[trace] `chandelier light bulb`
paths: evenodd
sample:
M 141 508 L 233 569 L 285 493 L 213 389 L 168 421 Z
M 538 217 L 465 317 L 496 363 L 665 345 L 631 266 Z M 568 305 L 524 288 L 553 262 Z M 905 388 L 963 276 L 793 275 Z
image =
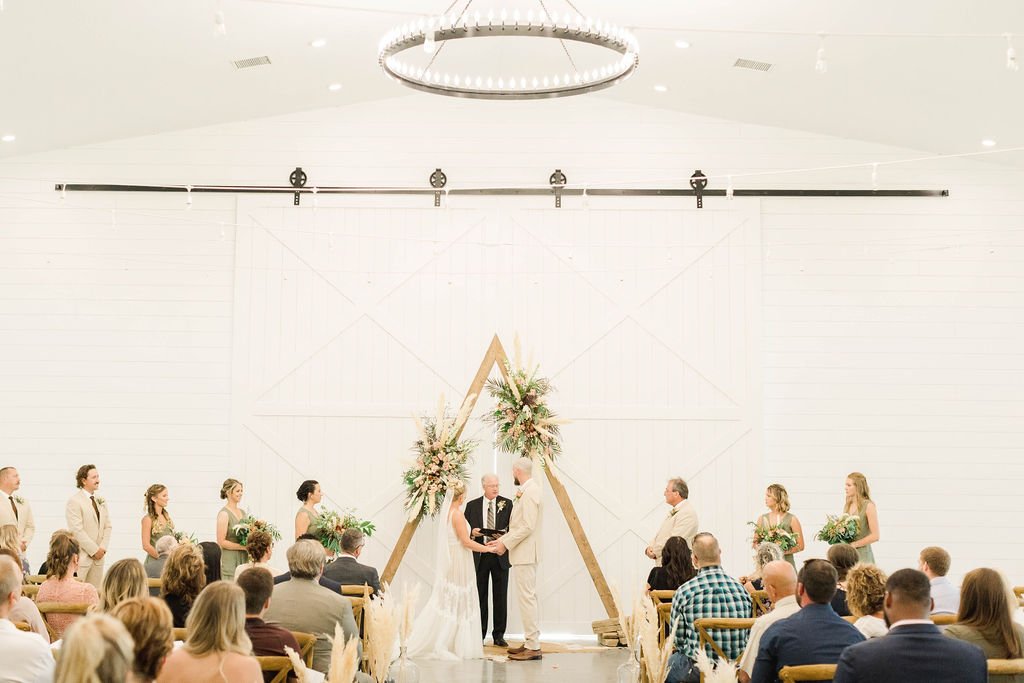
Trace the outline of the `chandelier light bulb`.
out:
M 214 36 L 223 36 L 227 34 L 224 12 L 221 10 L 217 10 L 214 15 Z
M 1019 70 L 1019 66 L 1016 51 L 1012 43 L 1012 37 L 1010 34 L 1006 34 L 1007 45 L 1006 58 L 1006 68 L 1011 71 L 1015 72 Z
M 817 51 L 815 67 L 815 71 L 820 74 L 825 74 L 827 71 L 827 64 L 824 41 L 824 35 L 820 35 L 819 43 L 819 47 Z
M 437 48 L 435 36 L 435 32 L 431 30 L 424 35 L 423 51 L 428 54 L 433 54 Z
M 726 196 L 728 200 L 732 200 L 734 195 L 734 190 L 732 176 L 728 176 L 727 181 Z

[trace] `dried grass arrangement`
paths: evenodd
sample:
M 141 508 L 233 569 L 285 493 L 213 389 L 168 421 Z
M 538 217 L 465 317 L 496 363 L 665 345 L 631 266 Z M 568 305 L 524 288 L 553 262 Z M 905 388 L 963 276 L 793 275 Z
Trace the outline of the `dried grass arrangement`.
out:
M 400 606 L 394 605 L 394 599 L 388 590 L 387 584 L 382 584 L 382 590 L 374 600 L 370 599 L 369 587 L 364 590 L 364 616 L 366 625 L 368 660 L 371 675 L 377 683 L 383 683 L 387 681 L 392 658 L 398 638 L 400 621 Z

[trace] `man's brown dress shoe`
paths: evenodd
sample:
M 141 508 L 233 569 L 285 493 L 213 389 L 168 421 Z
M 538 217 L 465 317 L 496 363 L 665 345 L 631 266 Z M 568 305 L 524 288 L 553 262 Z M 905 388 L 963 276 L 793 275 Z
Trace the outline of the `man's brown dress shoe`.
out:
M 507 648 L 507 653 L 510 655 L 520 654 L 526 650 L 525 645 L 513 648 Z
M 535 650 L 525 649 L 520 653 L 509 655 L 509 660 L 520 661 L 527 661 L 541 659 L 542 657 L 542 653 L 540 649 Z

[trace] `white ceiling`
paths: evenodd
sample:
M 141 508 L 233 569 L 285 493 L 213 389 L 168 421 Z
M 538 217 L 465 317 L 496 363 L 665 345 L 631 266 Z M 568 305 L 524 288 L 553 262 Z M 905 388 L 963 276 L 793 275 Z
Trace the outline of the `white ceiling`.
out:
M 832 37 L 825 40 L 829 71 L 822 76 L 814 71 L 818 37 L 756 34 L 748 31 L 824 33 L 991 34 L 1020 33 L 1016 43 L 1024 63 L 1024 1 L 992 0 L 972 3 L 948 0 L 706 0 L 702 2 L 669 0 L 575 0 L 581 11 L 634 28 L 642 49 L 638 74 L 621 86 L 593 95 L 733 120 L 791 128 L 942 153 L 979 151 L 981 138 L 995 138 L 1000 149 L 1024 144 L 1024 73 L 1005 69 L 1006 40 L 999 37 Z M 447 9 L 448 2 L 435 0 L 6 0 L 0 19 L 0 134 L 16 134 L 15 142 L 0 143 L 0 157 L 146 134 L 405 95 L 411 92 L 383 77 L 376 63 L 377 40 L 390 26 Z M 271 57 L 272 66 L 236 72 L 230 61 L 263 55 Z M 767 74 L 731 67 L 738 57 L 770 62 L 774 67 Z M 214 12 L 222 9 L 228 34 L 215 37 Z M 540 7 L 539 0 L 507 0 L 504 6 Z M 570 8 L 565 0 L 545 0 L 549 9 L 562 12 Z M 496 6 L 491 0 L 474 0 L 473 10 Z M 327 46 L 317 50 L 308 45 L 315 38 L 326 38 Z M 674 47 L 677 38 L 693 44 L 688 50 Z M 655 83 L 669 86 L 666 94 L 653 91 Z M 339 92 L 327 91 L 333 81 L 344 85 Z M 454 46 L 443 59 L 458 59 Z

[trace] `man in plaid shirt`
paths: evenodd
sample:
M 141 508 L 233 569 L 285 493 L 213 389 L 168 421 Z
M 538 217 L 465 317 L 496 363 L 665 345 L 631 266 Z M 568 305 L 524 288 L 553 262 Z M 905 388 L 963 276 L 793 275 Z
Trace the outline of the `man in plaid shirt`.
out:
M 702 618 L 749 618 L 752 613 L 751 596 L 739 582 L 726 574 L 721 566 L 721 550 L 717 540 L 709 533 L 699 533 L 693 539 L 693 563 L 698 569 L 697 575 L 682 585 L 674 594 L 671 611 L 671 623 L 678 623 L 674 638 L 675 651 L 670 657 L 670 670 L 665 683 L 695 683 L 701 679 L 694 662 L 699 648 L 699 641 L 694 622 Z M 715 630 L 715 639 L 730 660 L 738 659 L 746 646 L 749 630 L 745 629 Z M 705 647 L 709 656 L 715 657 L 710 647 Z

